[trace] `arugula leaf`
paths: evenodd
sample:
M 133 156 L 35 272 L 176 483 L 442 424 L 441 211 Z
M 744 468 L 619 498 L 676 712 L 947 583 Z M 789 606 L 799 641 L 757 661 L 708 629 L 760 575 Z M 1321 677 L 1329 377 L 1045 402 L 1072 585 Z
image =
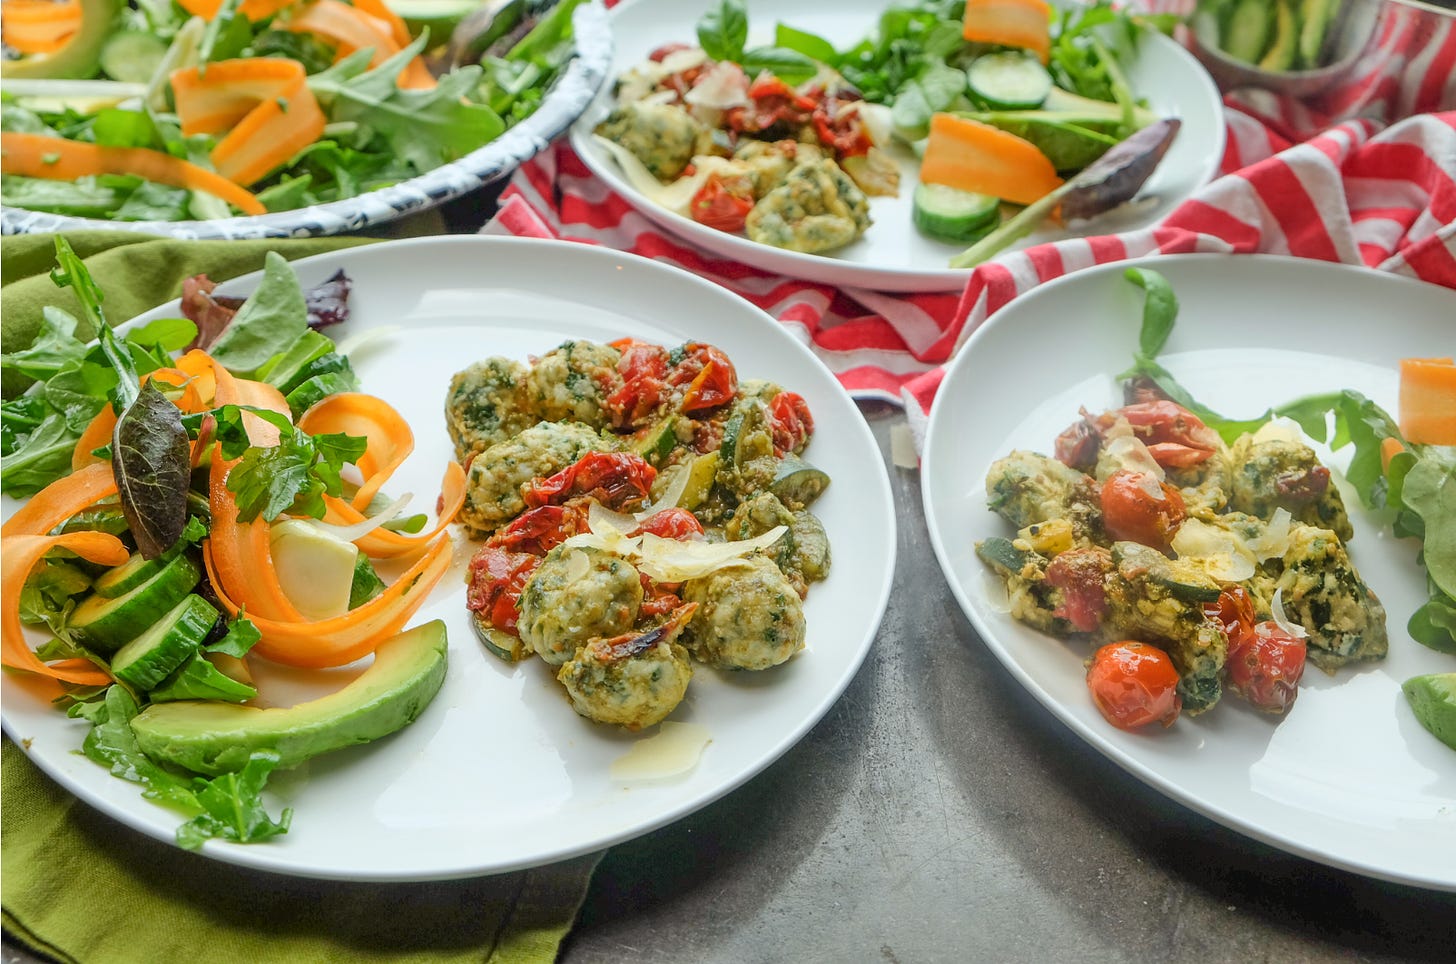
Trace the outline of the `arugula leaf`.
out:
M 276 822 L 268 816 L 261 797 L 267 778 L 280 760 L 275 752 L 256 751 L 240 772 L 224 774 L 211 779 L 177 774 L 154 762 L 141 751 L 130 724 L 138 711 L 138 703 L 124 687 L 118 684 L 108 688 L 102 701 L 73 705 L 71 713 L 92 723 L 81 750 L 90 760 L 108 768 L 113 775 L 145 787 L 143 796 L 193 818 L 177 829 L 177 844 L 185 849 L 196 849 L 212 837 L 243 843 L 265 841 L 286 832 L 291 822 L 292 809 L 285 808 Z
M 289 346 L 308 330 L 306 301 L 297 277 L 281 255 L 271 251 L 266 254 L 262 279 L 213 343 L 205 347 L 216 361 L 242 377 L 249 377 L 279 352 L 278 346 Z
M 68 429 L 64 417 L 52 412 L 33 430 L 16 443 L 12 451 L 0 458 L 0 475 L 5 493 L 14 497 L 24 497 L 34 494 L 70 470 L 72 452 L 75 446 L 75 439 Z
M 321 519 L 325 513 L 322 495 L 340 496 L 342 489 L 340 471 L 343 465 L 361 456 L 367 444 L 364 438 L 338 434 L 312 436 L 289 427 L 281 435 L 278 446 L 264 448 L 250 447 L 241 453 L 241 458 L 228 474 L 227 487 L 236 496 L 240 520 L 246 522 L 259 517 L 271 522 L 285 511 Z M 225 417 L 219 417 L 219 439 L 224 441 L 224 455 L 228 450 L 227 438 L 236 430 L 224 429 Z
M 230 623 L 226 634 L 216 642 L 203 646 L 206 652 L 220 653 L 238 658 L 245 656 L 261 637 L 260 631 L 243 615 L 239 615 Z
M 747 11 L 739 0 L 720 0 L 715 6 L 710 7 L 697 22 L 696 31 L 700 46 L 714 60 L 740 61 L 744 52 L 748 33 Z

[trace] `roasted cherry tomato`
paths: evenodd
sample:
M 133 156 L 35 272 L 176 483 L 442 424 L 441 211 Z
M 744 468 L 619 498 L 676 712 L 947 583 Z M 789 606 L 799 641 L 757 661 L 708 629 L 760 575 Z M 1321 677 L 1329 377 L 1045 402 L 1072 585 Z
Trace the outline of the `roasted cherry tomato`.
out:
M 1205 461 L 1219 449 L 1219 438 L 1216 432 L 1207 426 L 1197 416 L 1171 401 L 1159 400 L 1125 406 L 1117 411 L 1131 424 L 1136 437 L 1143 441 L 1158 464 L 1167 468 L 1192 466 Z
M 690 201 L 689 212 L 692 219 L 708 227 L 731 233 L 743 231 L 748 214 L 753 210 L 755 202 L 750 190 L 738 185 L 726 182 L 718 174 L 711 174 Z
M 488 539 L 486 544 L 511 551 L 543 555 L 572 536 L 587 530 L 588 509 L 586 500 L 573 499 L 561 505 L 547 505 L 525 511 L 505 526 L 499 529 Z
M 750 84 L 748 93 L 753 103 L 747 107 L 732 107 L 724 112 L 724 125 L 732 131 L 754 133 L 764 131 L 781 123 L 796 127 L 809 121 L 815 109 L 820 106 L 820 99 L 808 94 L 800 94 L 774 75 L 765 71 Z
M 533 508 L 546 505 L 558 505 L 578 496 L 590 497 L 611 508 L 618 509 L 645 499 L 656 476 L 656 469 L 635 453 L 590 452 L 568 467 L 547 478 L 534 480 L 523 487 L 522 496 L 527 505 Z
M 679 51 L 691 49 L 689 44 L 678 42 L 669 42 L 656 48 L 648 55 L 648 59 L 653 62 L 660 63 L 668 56 Z
M 1074 630 L 1080 632 L 1092 632 L 1098 629 L 1107 606 L 1103 577 L 1112 569 L 1111 554 L 1105 549 L 1097 546 L 1060 552 L 1048 565 L 1045 578 L 1048 584 L 1062 591 L 1063 602 L 1052 614 L 1068 621 Z
M 1137 542 L 1166 552 L 1174 534 L 1186 516 L 1186 507 L 1183 498 L 1176 488 L 1145 474 L 1126 470 L 1118 470 L 1105 481 L 1101 490 L 1101 504 L 1104 528 L 1113 539 Z
M 1135 641 L 1122 641 L 1105 645 L 1098 649 L 1088 669 L 1087 684 L 1097 708 L 1110 723 L 1122 729 L 1134 729 L 1156 721 L 1170 727 L 1181 711 L 1181 699 L 1176 690 L 1179 677 L 1168 655 L 1158 647 Z
M 675 507 L 660 510 L 643 520 L 629 535 L 633 536 L 648 533 L 664 538 L 681 540 L 704 534 L 703 526 L 691 512 L 682 508 Z
M 669 384 L 681 388 L 683 393 L 679 407 L 682 412 L 690 412 L 719 406 L 733 400 L 738 384 L 735 367 L 724 353 L 710 344 L 688 343 L 673 351 L 669 357 L 675 362 L 668 376 Z
M 838 159 L 866 154 L 873 145 L 860 116 L 859 108 L 847 108 L 837 100 L 820 105 L 813 111 L 812 118 L 816 133 L 821 143 L 833 150 Z
M 781 457 L 789 452 L 797 453 L 803 450 L 814 428 L 814 421 L 806 401 L 798 393 L 783 391 L 773 397 L 769 407 L 775 456 Z
M 517 603 L 524 586 L 541 561 L 540 557 L 527 553 L 513 552 L 486 544 L 474 554 L 468 567 L 467 609 L 477 613 L 494 628 L 512 635 L 518 635 L 517 622 L 519 614 Z
M 656 583 L 644 573 L 639 576 L 644 595 L 639 610 L 639 616 L 644 617 L 658 616 L 672 612 L 684 604 L 677 592 L 681 583 Z
M 654 413 L 663 399 L 665 380 L 669 366 L 667 351 L 660 346 L 625 338 L 611 344 L 622 352 L 617 367 L 623 385 L 606 398 L 604 406 L 611 416 L 615 428 L 627 428 L 640 424 Z
M 1217 603 L 1204 606 L 1205 615 L 1219 622 L 1229 640 L 1225 666 L 1229 686 L 1257 708 L 1272 713 L 1283 713 L 1294 703 L 1305 665 L 1306 645 L 1304 638 L 1290 633 L 1271 620 L 1256 623 L 1252 601 L 1242 586 L 1229 586 L 1223 590 Z

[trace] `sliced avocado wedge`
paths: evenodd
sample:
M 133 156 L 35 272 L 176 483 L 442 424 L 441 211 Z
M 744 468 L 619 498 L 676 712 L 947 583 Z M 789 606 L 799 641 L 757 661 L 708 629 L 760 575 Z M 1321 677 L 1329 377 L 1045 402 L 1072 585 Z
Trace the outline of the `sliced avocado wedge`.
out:
M 436 619 L 392 638 L 379 646 L 371 666 L 346 687 L 325 697 L 286 708 L 262 708 L 201 701 L 154 703 L 131 721 L 141 751 L 156 760 L 175 764 L 195 772 L 210 775 L 239 770 L 256 750 L 272 750 L 280 755 L 280 767 L 291 767 L 324 752 L 371 741 L 400 729 L 417 718 L 441 688 L 447 666 L 447 637 L 444 622 Z
M 1456 749 L 1456 672 L 1423 675 L 1411 678 L 1402 685 L 1402 689 L 1418 721 L 1438 739 L 1451 748 Z

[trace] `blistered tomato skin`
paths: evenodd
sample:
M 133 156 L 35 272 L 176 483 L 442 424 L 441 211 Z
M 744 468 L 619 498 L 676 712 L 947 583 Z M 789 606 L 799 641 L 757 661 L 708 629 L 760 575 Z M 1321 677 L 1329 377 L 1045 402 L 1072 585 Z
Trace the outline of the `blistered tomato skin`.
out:
M 1155 646 L 1135 641 L 1122 641 L 1105 645 L 1098 649 L 1089 666 L 1087 681 L 1094 703 L 1105 719 L 1116 727 L 1131 730 L 1156 722 L 1170 727 L 1181 712 L 1181 699 L 1177 692 L 1178 674 L 1167 654 Z
M 1181 494 L 1175 487 L 1137 472 L 1121 469 L 1108 477 L 1101 488 L 1101 505 L 1105 530 L 1113 539 L 1136 542 L 1167 552 L 1173 536 L 1186 517 L 1186 506 Z M 1160 491 L 1161 498 L 1153 493 Z
M 1307 646 L 1303 638 L 1291 635 L 1272 620 L 1255 624 L 1251 631 L 1230 639 L 1226 665 L 1229 685 L 1258 709 L 1281 715 L 1292 706 L 1298 696 L 1298 685 L 1304 670 Z

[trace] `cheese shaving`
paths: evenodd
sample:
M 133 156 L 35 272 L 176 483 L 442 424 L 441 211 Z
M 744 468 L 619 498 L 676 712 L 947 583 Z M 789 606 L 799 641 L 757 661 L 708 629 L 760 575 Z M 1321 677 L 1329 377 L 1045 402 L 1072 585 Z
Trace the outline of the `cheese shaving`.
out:
M 398 516 L 408 505 L 412 498 L 412 493 L 406 493 L 395 500 L 378 513 L 352 525 L 344 526 L 325 522 L 318 519 L 306 519 L 311 525 L 344 542 L 354 542 Z
M 1280 629 L 1290 636 L 1297 638 L 1305 638 L 1309 635 L 1303 626 L 1290 620 L 1285 611 L 1283 604 L 1281 587 L 1275 591 L 1271 601 L 1271 616 Z
M 1171 541 L 1171 546 L 1180 558 L 1196 559 L 1209 575 L 1221 581 L 1241 582 L 1255 575 L 1255 563 L 1248 551 L 1233 534 L 1224 529 L 1207 524 L 1195 518 L 1189 518 L 1182 523 Z
M 643 573 L 658 582 L 681 582 L 708 575 L 719 570 L 742 564 L 744 558 L 777 542 L 787 531 L 787 527 L 780 525 L 753 539 L 718 543 L 669 539 L 650 533 L 629 537 L 613 518 L 621 515 L 598 507 L 593 503 L 588 520 L 591 531 L 570 537 L 562 545 L 573 548 L 593 547 L 616 555 L 631 562 Z M 625 517 L 634 525 L 633 517 Z

